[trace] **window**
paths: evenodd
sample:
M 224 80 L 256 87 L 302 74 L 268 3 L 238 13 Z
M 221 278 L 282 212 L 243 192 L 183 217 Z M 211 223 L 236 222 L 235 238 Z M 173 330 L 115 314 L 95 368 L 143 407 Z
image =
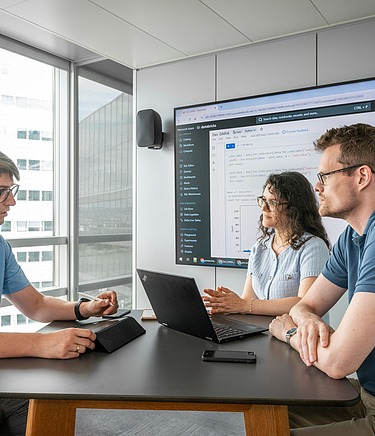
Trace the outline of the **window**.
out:
M 42 230 L 45 232 L 54 230 L 53 229 L 53 222 L 51 221 L 42 221 Z
M 20 139 L 26 139 L 27 137 L 27 130 L 25 129 L 18 129 L 17 134 L 17 138 Z
M 42 191 L 42 201 L 52 201 L 53 199 L 53 195 L 52 191 Z
M 132 97 L 116 89 L 83 77 L 79 77 L 79 194 L 79 232 L 80 236 L 79 253 L 79 279 L 81 283 L 110 280 L 115 277 L 122 277 L 122 287 L 118 289 L 120 304 L 128 306 L 131 300 L 131 287 L 126 285 L 131 277 L 132 259 L 131 227 L 132 207 L 132 127 L 130 122 L 132 110 Z M 97 96 L 97 101 L 93 104 L 92 95 Z
M 17 194 L 17 201 L 26 201 L 27 197 L 27 191 L 25 190 L 19 190 Z
M 51 251 L 42 251 L 42 262 L 48 261 L 52 261 L 53 259 L 53 252 Z
M 23 314 L 19 313 L 18 315 L 17 313 L 17 324 L 26 324 L 26 318 Z
M 40 199 L 40 191 L 33 190 L 29 190 L 28 193 L 28 200 L 31 201 L 39 201 Z
M 4 326 L 10 326 L 11 324 L 11 316 L 9 315 L 3 315 L 5 316 L 1 316 L 1 324 L 2 328 Z
M 17 232 L 26 232 L 27 230 L 27 221 L 17 221 Z
M 17 159 L 17 166 L 19 170 L 26 170 L 27 168 L 27 160 L 25 159 Z
M 16 206 L 9 211 L 9 218 L 13 219 L 13 228 L 10 221 L 4 223 L 1 230 L 11 243 L 16 257 L 30 282 L 41 291 L 64 299 L 77 298 L 76 290 L 97 292 L 108 287 L 117 291 L 121 305 L 131 307 L 131 220 L 122 217 L 131 216 L 132 180 L 132 103 L 131 88 L 99 74 L 94 80 L 87 79 L 81 67 L 75 70 L 79 83 L 79 126 L 70 122 L 70 114 L 76 101 L 70 75 L 74 69 L 68 61 L 43 53 L 21 44 L 17 54 L 0 48 L 1 93 L 0 100 L 0 149 L 16 163 L 20 171 L 22 189 L 18 193 Z M 0 314 L 9 317 L 9 323 L 15 323 L 17 310 L 4 301 Z M 71 169 L 79 165 L 79 180 Z M 87 257 L 80 260 L 80 247 Z M 79 142 L 68 140 L 79 136 Z M 91 152 L 89 145 L 92 139 L 94 144 Z M 74 162 L 75 156 L 80 156 L 79 162 Z
M 36 130 L 30 130 L 29 133 L 29 139 L 32 140 L 40 140 L 40 131 Z M 39 107 L 36 105 L 34 106 L 30 106 L 34 108 L 35 108 Z
M 40 258 L 40 252 L 38 251 L 30 251 L 28 254 L 28 261 L 31 262 L 39 262 Z
M 17 261 L 20 262 L 26 262 L 27 260 L 27 253 L 25 252 L 17 252 Z
M 28 231 L 31 232 L 36 232 L 40 231 L 40 221 L 29 221 L 28 224 Z
M 29 170 L 34 170 L 39 171 L 40 169 L 40 161 L 38 160 L 29 160 Z
M 2 224 L 1 231 L 4 232 L 10 232 L 11 230 L 11 221 L 4 221 L 3 226 Z

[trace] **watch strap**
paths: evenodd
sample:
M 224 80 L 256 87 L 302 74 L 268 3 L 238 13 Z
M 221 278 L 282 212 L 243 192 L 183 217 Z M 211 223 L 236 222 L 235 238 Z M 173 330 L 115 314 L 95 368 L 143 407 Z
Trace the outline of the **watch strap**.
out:
M 89 302 L 90 300 L 86 298 L 80 298 L 77 302 L 74 307 L 74 311 L 75 313 L 76 319 L 80 321 L 88 319 L 90 317 L 86 317 L 82 316 L 81 312 L 80 311 L 80 305 L 84 302 Z
M 291 337 L 295 335 L 297 332 L 297 327 L 294 327 L 290 329 L 286 332 L 285 338 L 287 343 L 290 345 L 290 341 Z

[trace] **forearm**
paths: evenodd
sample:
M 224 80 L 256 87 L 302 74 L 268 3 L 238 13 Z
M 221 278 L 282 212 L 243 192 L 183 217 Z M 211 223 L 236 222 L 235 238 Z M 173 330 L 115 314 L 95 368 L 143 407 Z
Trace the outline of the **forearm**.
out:
M 0 333 L 0 358 L 25 357 L 32 357 L 30 356 L 38 357 L 38 352 L 41 348 L 41 334 L 35 333 Z
M 26 314 L 33 320 L 46 323 L 56 320 L 72 320 L 76 319 L 74 310 L 75 302 L 68 302 L 55 297 L 43 296 L 43 300 L 36 306 L 34 312 L 31 314 Z
M 248 313 L 260 315 L 276 316 L 284 313 L 288 313 L 294 305 L 300 301 L 300 297 L 289 297 L 285 298 L 271 300 L 267 300 L 253 299 L 248 303 L 249 309 Z

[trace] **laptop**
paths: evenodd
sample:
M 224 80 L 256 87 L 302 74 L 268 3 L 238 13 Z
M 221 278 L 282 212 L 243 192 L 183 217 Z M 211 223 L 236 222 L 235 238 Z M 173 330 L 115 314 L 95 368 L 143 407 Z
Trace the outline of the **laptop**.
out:
M 267 328 L 251 324 L 241 322 L 222 316 L 215 315 L 210 317 L 205 306 L 194 278 L 185 277 L 140 269 L 137 269 L 137 272 L 159 323 L 165 326 L 175 330 L 205 339 L 220 343 L 236 340 L 251 336 L 268 330 Z

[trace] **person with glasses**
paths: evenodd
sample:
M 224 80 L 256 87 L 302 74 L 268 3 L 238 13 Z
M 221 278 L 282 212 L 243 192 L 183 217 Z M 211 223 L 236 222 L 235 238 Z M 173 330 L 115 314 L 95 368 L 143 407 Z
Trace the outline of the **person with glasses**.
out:
M 118 307 L 117 296 L 113 290 L 99 294 L 99 301 L 83 299 L 78 302 L 64 301 L 59 298 L 47 296 L 37 291 L 29 282 L 15 258 L 10 246 L 0 234 L 0 297 L 4 296 L 26 316 L 34 320 L 45 323 L 56 320 L 64 320 L 85 319 L 91 316 L 97 316 L 108 315 L 116 312 Z M 51 333 L 20 333 L 0 332 L 0 358 L 33 357 L 63 359 L 77 358 L 83 353 L 94 348 L 96 335 L 88 329 L 71 328 Z M 2 225 L 10 210 L 16 203 L 15 198 L 20 185 L 14 183 L 14 178 L 18 181 L 20 177 L 18 169 L 12 160 L 0 151 L 0 225 Z M 25 433 L 28 405 L 28 400 L 12 399 L 0 399 L 0 434 L 15 435 L 21 435 Z
M 329 255 L 330 244 L 318 211 L 317 200 L 312 186 L 304 176 L 297 172 L 285 172 L 280 174 L 273 174 L 268 177 L 263 188 L 263 194 L 257 198 L 257 203 L 262 212 L 259 222 L 259 228 L 261 235 L 251 249 L 247 274 L 242 296 L 223 286 L 219 286 L 216 290 L 210 289 L 204 289 L 205 294 L 202 298 L 212 314 L 223 312 L 268 315 L 280 315 L 290 310 L 306 293 L 321 271 Z
M 318 181 L 315 187 L 319 198 L 319 213 L 324 216 L 343 219 L 349 224 L 339 237 L 323 270 L 308 292 L 287 314 L 276 317 L 270 325 L 270 332 L 278 339 L 286 342 L 299 353 L 306 366 L 314 366 L 336 380 L 356 373 L 357 377 L 349 379 L 360 393 L 360 402 L 355 406 L 346 408 L 332 407 L 289 407 L 289 416 L 292 435 L 375 435 L 375 173 L 375 126 L 360 123 L 329 130 L 315 142 L 315 149 L 322 153 L 319 166 Z M 334 306 L 347 291 L 349 304 L 338 327 L 335 331 L 322 320 L 321 316 Z

